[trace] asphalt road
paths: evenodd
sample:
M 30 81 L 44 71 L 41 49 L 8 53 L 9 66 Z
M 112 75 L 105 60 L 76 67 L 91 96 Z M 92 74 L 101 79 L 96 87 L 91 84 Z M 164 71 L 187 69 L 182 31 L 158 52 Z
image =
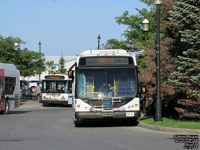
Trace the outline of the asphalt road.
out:
M 183 143 L 176 144 L 173 138 L 173 134 L 158 132 L 145 129 L 135 126 L 128 124 L 112 122 L 106 123 L 95 123 L 85 124 L 85 126 L 77 128 L 73 125 L 71 114 L 71 107 L 44 107 L 35 107 L 32 110 L 30 107 L 17 109 L 9 114 L 0 116 L 0 150 L 183 150 Z

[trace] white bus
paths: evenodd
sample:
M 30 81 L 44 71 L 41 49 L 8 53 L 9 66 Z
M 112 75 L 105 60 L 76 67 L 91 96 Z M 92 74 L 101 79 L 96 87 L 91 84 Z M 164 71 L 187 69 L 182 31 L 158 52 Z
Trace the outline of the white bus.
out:
M 72 88 L 73 102 L 73 119 L 76 126 L 82 121 L 90 119 L 110 118 L 123 119 L 127 118 L 129 119 L 136 120 L 140 115 L 140 101 L 138 87 L 137 67 L 136 58 L 134 54 L 129 54 L 124 50 L 88 50 L 83 52 L 78 56 L 74 65 L 69 69 L 68 76 L 72 78 L 73 84 Z
M 67 75 L 56 74 L 54 75 L 46 75 L 44 80 L 42 80 L 42 98 L 41 103 L 43 103 L 43 105 L 55 104 L 59 104 L 70 105 L 72 104 L 72 84 L 71 79 L 69 79 Z
M 5 84 L 5 101 L 8 102 L 9 108 L 8 106 L 9 110 L 11 110 L 19 106 L 20 104 L 20 98 L 21 94 L 20 89 L 20 73 L 18 69 L 12 64 L 0 63 L 0 69 L 2 69 L 4 70 Z M 9 111 L 7 110 L 6 110 L 7 112 Z

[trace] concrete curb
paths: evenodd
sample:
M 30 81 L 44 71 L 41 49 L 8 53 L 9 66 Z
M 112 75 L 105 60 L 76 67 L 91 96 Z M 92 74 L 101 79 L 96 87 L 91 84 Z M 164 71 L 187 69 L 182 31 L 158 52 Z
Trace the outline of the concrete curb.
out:
M 200 130 L 186 129 L 175 128 L 163 127 L 159 126 L 155 126 L 144 124 L 139 122 L 138 126 L 142 128 L 148 129 L 156 131 L 168 132 L 176 134 L 176 133 L 181 134 L 199 134 L 200 136 Z

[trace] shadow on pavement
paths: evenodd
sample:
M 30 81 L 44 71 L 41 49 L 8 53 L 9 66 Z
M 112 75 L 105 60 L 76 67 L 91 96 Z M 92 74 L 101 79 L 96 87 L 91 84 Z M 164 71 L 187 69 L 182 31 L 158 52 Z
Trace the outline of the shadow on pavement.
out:
M 80 123 L 78 127 L 84 128 L 91 127 L 89 128 L 94 127 L 96 127 L 94 128 L 99 127 L 126 127 L 137 126 L 139 122 L 135 120 L 118 120 L 108 119 L 104 119 L 102 120 L 93 120 L 85 121 L 81 123 Z
M 32 111 L 26 111 L 19 110 L 15 111 L 9 111 L 8 115 L 9 114 L 23 114 L 31 112 Z
M 44 104 L 41 106 L 48 107 L 73 107 L 71 105 L 57 104 Z

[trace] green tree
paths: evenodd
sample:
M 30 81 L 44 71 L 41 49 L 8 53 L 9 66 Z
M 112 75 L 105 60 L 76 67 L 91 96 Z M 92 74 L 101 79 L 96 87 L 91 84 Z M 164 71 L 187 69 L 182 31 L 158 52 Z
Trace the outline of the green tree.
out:
M 55 74 L 56 73 L 56 69 L 55 71 L 56 67 L 54 65 L 54 61 L 48 61 L 50 60 L 46 61 L 48 74 Z
M 46 69 L 44 65 L 45 59 L 42 57 L 45 56 L 41 53 L 36 52 L 32 51 L 28 51 L 24 50 L 26 51 L 18 51 L 18 55 L 17 64 L 18 64 L 17 66 L 20 71 L 20 75 L 25 77 L 30 76 L 32 76 L 38 74 L 42 72 Z
M 184 44 L 184 47 L 178 49 L 179 53 L 177 64 L 178 64 L 177 70 L 173 73 L 174 79 L 170 80 L 173 84 L 174 85 L 177 92 L 182 93 L 180 98 L 190 98 L 196 100 L 200 100 L 200 45 L 200 1 L 198 0 L 186 0 L 188 1 L 184 1 L 178 2 L 176 6 L 169 12 L 170 14 L 169 20 L 172 21 L 176 27 L 180 29 L 178 33 L 180 38 L 180 42 Z
M 30 51 L 26 48 L 24 48 L 24 50 L 19 49 L 18 51 L 15 51 L 13 47 L 14 43 L 16 42 L 20 45 L 25 44 L 24 40 L 23 42 L 19 37 L 14 38 L 12 37 L 8 37 L 4 38 L 3 36 L 0 36 L 0 62 L 5 63 L 15 64 L 15 57 L 17 57 L 16 61 L 17 59 L 16 65 L 20 72 L 20 75 L 25 77 L 30 76 L 37 74 L 38 74 L 43 71 L 45 71 L 45 68 L 44 63 L 45 59 L 42 57 L 45 55 L 32 51 Z
M 132 44 L 127 41 L 120 41 L 116 39 L 110 39 L 108 40 L 107 40 L 106 44 L 103 44 L 104 49 L 124 49 L 128 51 L 132 51 L 134 49 L 134 45 L 130 45 Z
M 58 72 L 62 74 L 66 73 L 65 64 L 65 60 L 62 54 L 61 57 L 59 61 L 60 66 L 59 67 Z
M 139 0 L 144 3 L 145 3 L 149 6 L 153 5 L 154 4 L 154 0 Z
M 152 7 L 149 12 L 146 8 L 140 9 L 142 10 L 136 9 L 138 12 L 138 14 L 136 15 L 130 15 L 128 11 L 125 11 L 120 17 L 116 17 L 116 22 L 120 25 L 126 25 L 127 27 L 127 28 L 122 35 L 125 37 L 126 41 L 127 41 L 133 45 L 135 46 L 133 47 L 140 48 L 145 46 L 148 47 L 152 47 L 155 45 L 151 43 L 154 43 L 155 39 L 155 31 L 156 27 L 155 16 L 155 9 L 156 8 Z M 150 24 L 149 31 L 146 33 L 144 32 L 142 27 L 142 23 L 145 18 L 146 18 L 149 20 Z

